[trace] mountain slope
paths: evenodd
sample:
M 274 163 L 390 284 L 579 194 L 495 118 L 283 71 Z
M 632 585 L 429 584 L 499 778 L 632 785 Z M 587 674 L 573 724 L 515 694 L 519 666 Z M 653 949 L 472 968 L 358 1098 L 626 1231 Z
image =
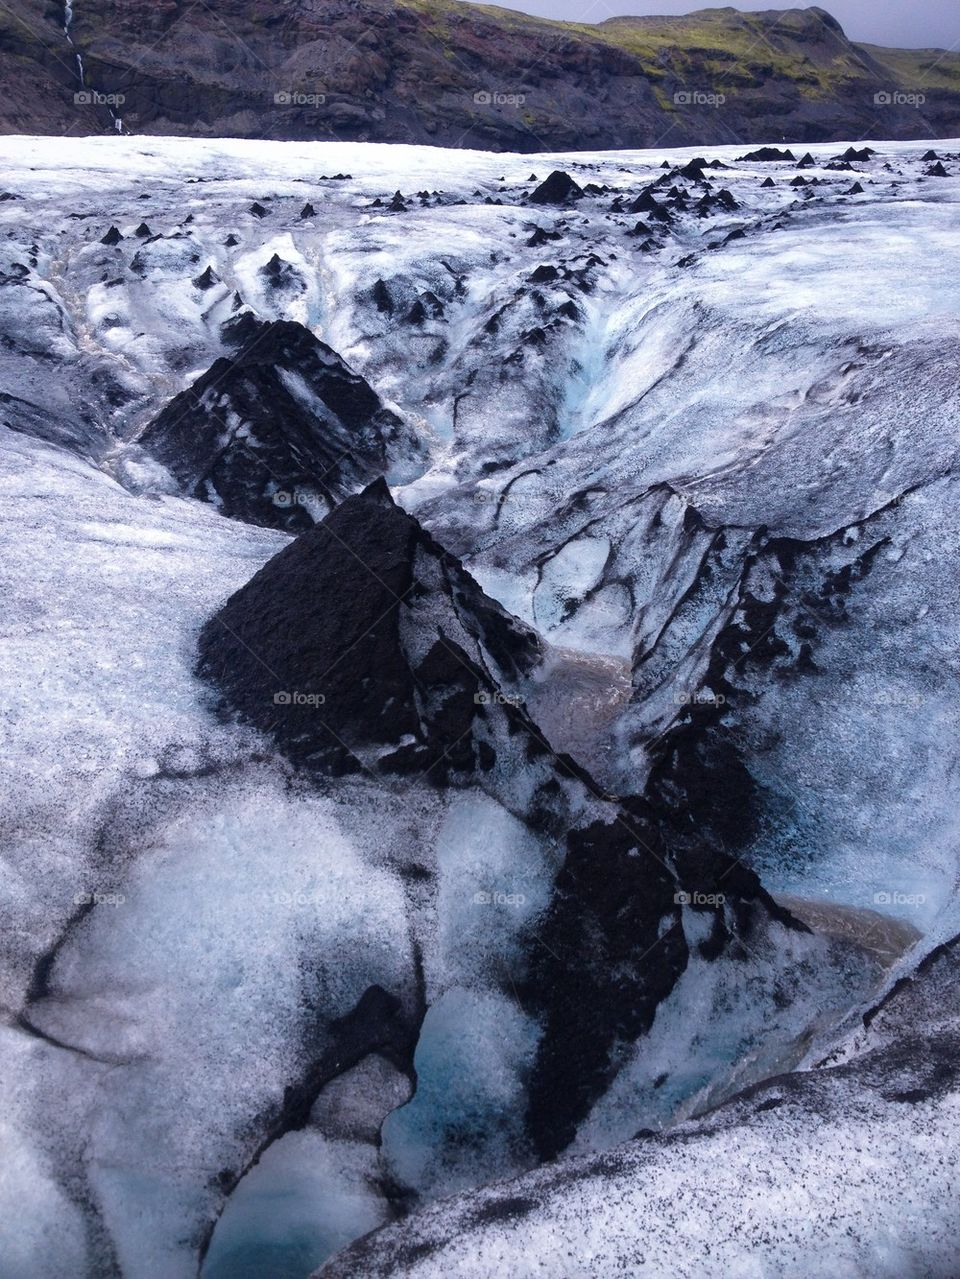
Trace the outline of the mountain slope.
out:
M 79 0 L 66 31 L 62 11 L 39 0 L 15 0 L 0 13 L 0 61 L 6 92 L 0 127 L 9 132 L 93 132 L 123 127 L 137 133 L 404 141 L 522 151 L 710 143 L 762 138 L 810 141 L 867 136 L 894 138 L 950 136 L 960 119 L 960 56 L 892 51 L 853 44 L 826 11 L 817 8 L 742 14 L 731 8 L 708 10 L 677 18 L 615 18 L 597 25 L 547 21 L 506 10 L 442 0 L 297 0 L 280 8 L 260 0 L 227 0 L 217 5 L 121 3 L 116 0 Z

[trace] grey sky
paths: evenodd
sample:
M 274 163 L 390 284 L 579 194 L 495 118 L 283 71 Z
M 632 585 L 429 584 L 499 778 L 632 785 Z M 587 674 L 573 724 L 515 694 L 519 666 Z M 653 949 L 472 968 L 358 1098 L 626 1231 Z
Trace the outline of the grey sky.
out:
M 909 48 L 934 47 L 960 49 L 960 3 L 956 0 L 825 0 L 819 5 L 835 16 L 852 40 Z M 577 21 L 600 22 L 614 15 L 684 14 L 708 6 L 695 0 L 513 0 L 493 0 L 503 6 L 546 17 Z M 788 9 L 790 5 L 782 0 L 739 0 L 735 7 L 745 10 Z

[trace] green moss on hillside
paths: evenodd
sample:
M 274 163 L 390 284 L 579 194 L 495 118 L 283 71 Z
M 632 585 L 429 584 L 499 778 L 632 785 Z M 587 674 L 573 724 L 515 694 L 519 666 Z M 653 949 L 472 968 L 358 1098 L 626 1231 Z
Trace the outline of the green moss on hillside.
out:
M 894 78 L 893 83 L 907 91 L 922 92 L 926 89 L 937 89 L 960 90 L 960 53 L 937 50 L 914 50 L 890 49 L 869 45 L 861 45 L 863 49 L 872 57 L 892 70 Z

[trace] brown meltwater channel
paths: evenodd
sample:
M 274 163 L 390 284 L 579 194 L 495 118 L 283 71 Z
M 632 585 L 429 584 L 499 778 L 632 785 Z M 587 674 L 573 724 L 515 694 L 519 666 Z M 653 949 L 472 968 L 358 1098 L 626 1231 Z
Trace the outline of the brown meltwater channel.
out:
M 822 899 L 810 899 L 797 896 L 776 894 L 776 900 L 816 933 L 846 941 L 873 955 L 884 967 L 889 968 L 907 952 L 924 934 L 904 920 L 870 909 L 838 904 Z

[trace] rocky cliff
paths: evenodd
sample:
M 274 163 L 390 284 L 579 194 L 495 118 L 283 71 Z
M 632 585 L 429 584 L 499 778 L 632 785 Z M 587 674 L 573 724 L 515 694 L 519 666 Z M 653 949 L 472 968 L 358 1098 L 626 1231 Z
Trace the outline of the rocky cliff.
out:
M 421 142 L 450 146 L 526 151 L 720 143 L 751 139 L 818 141 L 864 137 L 911 138 L 955 135 L 960 117 L 960 57 L 940 51 L 885 50 L 853 44 L 830 14 L 818 8 L 742 14 L 731 8 L 705 10 L 678 18 L 615 18 L 596 25 L 547 21 L 506 10 L 437 0 L 225 0 L 214 8 L 175 0 L 80 0 L 71 9 L 47 0 L 14 0 L 0 12 L 0 62 L 5 90 L 0 127 L 5 132 L 86 134 L 123 128 L 135 133 Z

